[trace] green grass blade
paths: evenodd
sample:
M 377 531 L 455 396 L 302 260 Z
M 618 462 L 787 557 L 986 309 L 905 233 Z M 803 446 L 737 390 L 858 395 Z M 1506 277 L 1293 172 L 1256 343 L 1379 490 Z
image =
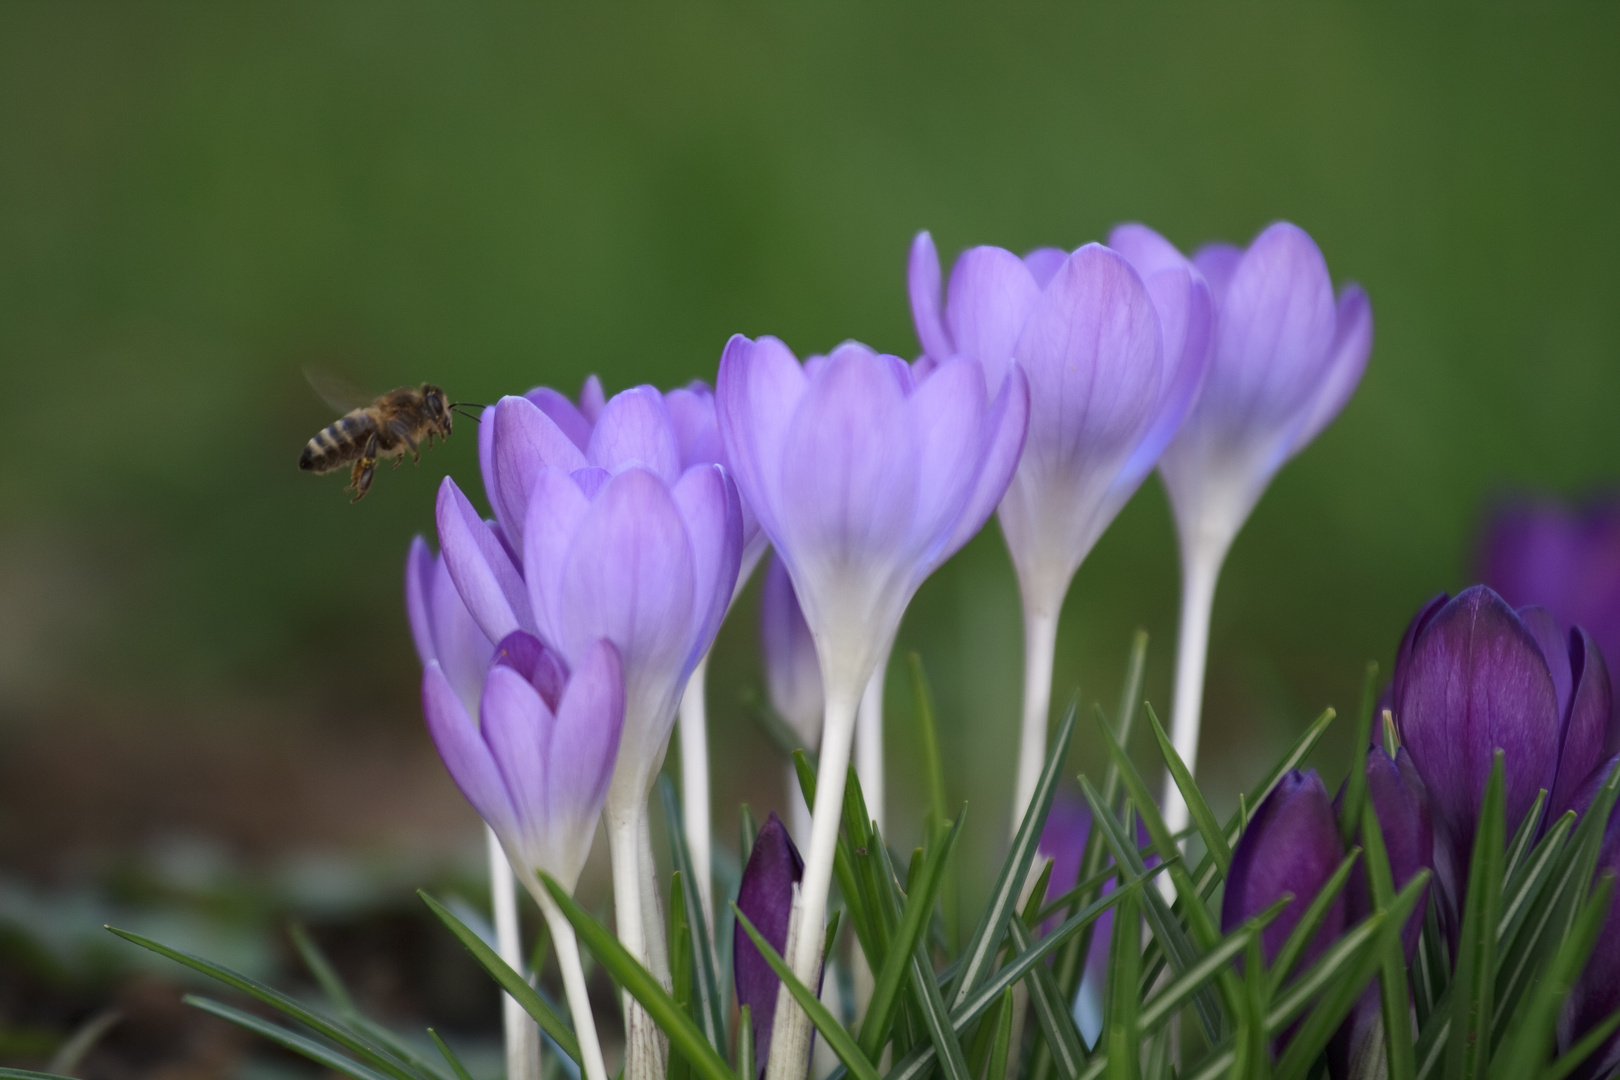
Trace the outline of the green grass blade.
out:
M 741 911 L 733 905 L 735 917 L 767 963 L 788 988 L 790 993 L 856 1080 L 880 1080 L 876 1069 L 847 1030 L 796 977 L 768 940 L 758 931 Z
M 1025 981 L 1030 1001 L 1059 1075 L 1066 1080 L 1074 1080 L 1085 1065 L 1086 1053 L 1078 1030 L 1050 970 L 1043 964 L 1036 964 Z M 1022 919 L 1010 922 L 1009 929 L 1014 949 L 1020 953 L 1028 950 L 1033 943 Z
M 948 808 L 941 755 L 939 747 L 935 710 L 920 655 L 915 651 L 908 653 L 908 666 L 918 729 L 919 755 L 929 799 L 930 825 L 930 839 L 944 832 L 948 818 Z
M 1413 1080 L 1415 1072 L 1406 963 L 1401 927 L 1397 927 L 1394 933 L 1385 935 L 1380 964 L 1380 999 L 1384 1029 L 1388 1080 Z M 1376 811 L 1371 802 L 1363 800 L 1361 833 L 1365 845 L 1367 878 L 1374 911 L 1388 911 L 1395 898 L 1393 876 Z
M 138 934 L 108 926 L 108 930 L 123 939 L 183 965 L 257 999 L 337 1044 L 357 1057 L 367 1066 L 396 1080 L 423 1080 L 423 1076 L 398 1060 L 386 1046 L 347 1025 L 314 1012 L 288 995 L 213 962 L 169 947 Z
M 186 1004 L 238 1025 L 311 1061 L 356 1080 L 385 1080 L 385 1075 L 332 1050 L 326 1046 L 260 1018 L 207 998 L 189 994 L 181 998 Z
M 288 925 L 288 934 L 307 969 L 320 987 L 330 1003 L 342 1016 L 351 1017 L 359 1015 L 354 1000 L 329 960 L 308 934 L 302 924 L 295 922 Z
M 1589 1055 L 1599 1048 L 1620 1025 L 1620 1010 L 1617 1010 L 1578 1040 L 1550 1066 L 1540 1074 L 1539 1080 L 1562 1080 L 1582 1064 Z
M 742 803 L 739 809 L 739 866 L 746 868 L 751 856 L 758 829 L 757 822 L 748 804 Z M 801 751 L 797 751 L 795 759 L 795 764 L 802 755 Z
M 1340 894 L 1361 854 L 1361 848 L 1353 848 L 1314 898 L 1275 956 L 1269 973 L 1270 977 L 1269 993 L 1274 995 L 1287 979 L 1304 950 L 1315 936 L 1330 906 Z
M 581 1060 L 581 1053 L 574 1033 L 529 984 L 474 932 L 460 921 L 446 907 L 420 889 L 418 895 L 430 909 L 505 991 L 513 997 L 570 1058 L 578 1064 Z
M 1009 989 L 1004 993 L 985 1080 L 1002 1080 L 1007 1074 L 1007 1066 L 1011 1043 L 1013 1012 L 1013 991 Z
M 1220 876 L 1223 880 L 1230 869 L 1231 851 L 1224 834 L 1186 765 L 1175 749 L 1151 705 L 1145 706 L 1150 726 L 1169 771 L 1188 806 L 1191 818 L 1206 846 L 1207 851 L 1213 855 Z
M 451 1068 L 458 1080 L 473 1080 L 469 1072 L 447 1044 L 432 1027 L 428 1027 L 427 1032 L 434 1044 Z
M 1497 749 L 1485 791 L 1472 854 L 1453 984 L 1451 1032 L 1446 1058 L 1445 1080 L 1481 1080 L 1486 1076 L 1491 1046 L 1497 951 L 1497 931 L 1500 919 L 1504 834 L 1503 753 Z
M 874 967 L 881 966 L 881 944 L 877 936 L 879 931 L 874 921 L 880 918 L 877 912 L 870 910 L 862 895 L 862 889 L 855 870 L 853 853 L 842 828 L 840 830 L 834 854 L 834 876 L 862 952 Z M 816 787 L 816 770 L 802 750 L 795 752 L 793 759 L 802 794 L 808 806 L 814 806 Z
M 1114 918 L 1106 987 L 1107 997 L 1106 1014 L 1100 1043 L 1108 1058 L 1107 1073 L 1110 1080 L 1139 1080 L 1138 985 L 1141 974 L 1141 920 L 1139 899 L 1133 895 L 1121 904 Z
M 891 1022 L 903 980 L 909 974 L 910 964 L 933 910 L 945 863 L 953 851 L 965 817 L 965 808 L 940 843 L 936 845 L 923 864 L 917 887 L 906 900 L 904 911 L 887 957 L 875 980 L 875 986 L 860 1030 L 859 1045 L 868 1058 L 877 1058 Z
M 75 1080 L 75 1078 L 61 1076 L 57 1074 L 5 1067 L 0 1067 L 0 1080 Z
M 681 872 L 677 869 L 672 876 L 666 941 L 669 945 L 672 995 L 678 1008 L 689 1017 L 693 1014 L 691 1006 L 693 975 L 692 939 Z M 688 1080 L 690 1069 L 683 1056 L 672 1046 L 667 1056 L 666 1069 L 667 1080 Z
M 1194 992 L 1221 974 L 1236 956 L 1245 949 L 1249 939 L 1257 936 L 1286 906 L 1286 901 L 1279 900 L 1237 929 L 1184 973 L 1171 981 L 1146 1001 L 1138 1019 L 1140 1036 L 1146 1037 L 1184 1005 Z
M 1237 1017 L 1233 1039 L 1236 1055 L 1231 1076 L 1248 1080 L 1263 1080 L 1269 1072 L 1271 1050 L 1265 1028 L 1265 1013 L 1270 984 L 1265 967 L 1261 942 L 1250 936 L 1245 952 L 1242 1005 Z
M 754 1080 L 758 1075 L 758 1069 L 755 1062 L 751 1016 L 751 1007 L 745 1004 L 740 1006 L 737 1033 L 736 1066 L 737 1075 L 744 1080 Z
M 708 1041 L 702 1030 L 639 962 L 630 955 L 613 935 L 578 904 L 573 897 L 547 874 L 541 873 L 540 879 L 585 946 L 607 970 L 621 988 L 638 1001 L 668 1038 L 671 1052 L 681 1054 L 695 1072 L 708 1080 L 736 1080 L 729 1066 Z
M 710 930 L 710 922 L 702 909 L 697 880 L 693 877 L 690 855 L 679 805 L 673 785 L 667 776 L 660 774 L 658 783 L 670 839 L 670 848 L 675 870 L 679 872 L 685 908 L 688 913 L 690 945 L 694 981 L 696 1018 L 713 1048 L 720 1053 L 728 1044 L 725 1025 L 726 1002 L 723 995 L 721 978 Z
M 1004 936 L 1008 920 L 1015 916 L 1015 907 L 1032 865 L 1041 832 L 1050 809 L 1058 775 L 1073 735 L 1077 706 L 1072 700 L 1051 745 L 1044 770 L 1000 872 L 991 891 L 991 899 L 964 951 L 965 961 L 947 997 L 954 1012 L 984 980 Z
M 1367 792 L 1366 759 L 1372 738 L 1373 713 L 1377 703 L 1379 667 L 1376 662 L 1369 662 L 1365 671 L 1360 709 L 1357 714 L 1357 725 L 1352 746 L 1353 757 L 1345 788 L 1340 819 L 1341 838 L 1346 847 L 1352 846 L 1360 826 L 1361 811 Z
M 1542 788 L 1507 847 L 1504 863 L 1506 881 L 1512 882 L 1518 874 L 1525 854 L 1530 850 L 1538 833 L 1548 798 L 1548 791 Z M 1511 891 L 1505 887 L 1504 895 Z

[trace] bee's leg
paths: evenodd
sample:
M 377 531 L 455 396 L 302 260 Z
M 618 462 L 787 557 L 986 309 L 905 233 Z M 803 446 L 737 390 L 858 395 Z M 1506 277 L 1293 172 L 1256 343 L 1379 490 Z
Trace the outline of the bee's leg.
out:
M 355 493 L 351 503 L 357 502 L 365 496 L 372 483 L 375 471 L 378 442 L 377 436 L 373 434 L 368 440 L 362 456 L 355 464 L 351 473 L 351 481 L 348 489 Z
M 408 427 L 395 420 L 390 426 L 399 438 L 406 444 L 413 458 L 413 464 L 419 464 L 420 456 L 418 445 L 410 436 Z M 403 461 L 402 455 L 395 463 L 395 469 Z

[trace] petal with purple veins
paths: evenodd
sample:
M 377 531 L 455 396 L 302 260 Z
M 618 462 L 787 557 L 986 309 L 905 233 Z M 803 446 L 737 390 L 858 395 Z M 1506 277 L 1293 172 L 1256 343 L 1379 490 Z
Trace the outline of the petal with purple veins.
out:
M 429 662 L 424 671 L 422 689 L 424 713 L 431 738 L 450 775 L 472 807 L 503 837 L 515 837 L 519 828 L 516 810 L 489 749 L 436 662 Z
M 948 358 L 956 353 L 945 326 L 941 312 L 941 270 L 936 250 L 930 234 L 926 231 L 919 233 L 913 242 L 908 263 L 908 290 L 915 328 L 925 355 L 937 362 Z
M 440 486 L 436 514 L 442 556 L 459 593 L 476 622 L 491 641 L 499 640 L 514 630 L 535 626 L 529 599 L 521 574 L 490 527 L 481 519 L 451 478 L 446 477 Z
M 615 472 L 632 463 L 645 467 L 671 485 L 681 473 L 681 452 L 662 394 L 650 386 L 639 386 L 619 393 L 608 401 L 596 423 L 587 454 L 590 464 Z

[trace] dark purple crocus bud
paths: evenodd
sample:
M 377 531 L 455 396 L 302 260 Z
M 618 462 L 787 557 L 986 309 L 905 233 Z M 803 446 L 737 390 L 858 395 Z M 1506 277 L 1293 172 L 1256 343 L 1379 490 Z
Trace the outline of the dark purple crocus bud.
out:
M 1488 517 L 1482 536 L 1478 564 L 1484 581 L 1514 605 L 1536 604 L 1545 606 L 1563 625 L 1581 625 L 1593 634 L 1610 667 L 1620 663 L 1620 499 L 1609 497 L 1575 509 L 1550 500 L 1516 500 L 1498 505 Z
M 1226 882 L 1222 910 L 1222 930 L 1227 933 L 1289 893 L 1294 900 L 1261 932 L 1263 952 L 1268 965 L 1345 856 L 1338 822 L 1325 786 L 1315 770 L 1303 774 L 1292 769 L 1258 807 L 1234 850 Z M 1296 970 L 1305 970 L 1342 932 L 1346 924 L 1345 899 L 1342 894 L 1333 900 L 1314 938 L 1301 955 Z
M 794 889 L 803 875 L 803 862 L 788 833 L 774 811 L 757 833 L 751 855 L 741 879 L 737 903 L 739 909 L 779 954 L 786 956 Z M 768 1058 L 780 981 L 739 922 L 734 931 L 734 978 L 739 1004 L 750 1006 L 754 1039 L 754 1057 L 759 1075 L 763 1075 Z
M 1485 786 L 1495 749 L 1505 751 L 1505 826 L 1511 836 L 1542 789 L 1549 791 L 1548 823 L 1572 806 L 1580 785 L 1616 745 L 1607 668 L 1590 637 L 1578 628 L 1566 636 L 1547 612 L 1536 607 L 1515 611 L 1492 590 L 1478 585 L 1447 601 L 1432 600 L 1412 623 L 1397 659 L 1392 699 L 1401 739 L 1428 791 L 1434 817 L 1436 870 L 1449 914 L 1459 911 Z

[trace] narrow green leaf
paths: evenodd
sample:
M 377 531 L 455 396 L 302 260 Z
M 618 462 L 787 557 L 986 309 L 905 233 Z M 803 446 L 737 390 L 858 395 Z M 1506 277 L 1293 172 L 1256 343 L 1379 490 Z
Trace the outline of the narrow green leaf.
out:
M 1307 946 L 1314 938 L 1330 906 L 1340 894 L 1361 854 L 1361 848 L 1352 849 L 1312 900 L 1276 955 L 1271 966 L 1268 993 L 1273 994 L 1284 984 Z
M 874 921 L 882 917 L 869 909 L 863 899 L 853 860 L 853 852 L 841 827 L 834 855 L 834 874 L 860 948 L 870 964 L 881 967 L 881 950 Z M 803 751 L 797 751 L 793 758 L 802 793 L 807 805 L 814 807 L 816 787 L 816 771 Z
M 1077 705 L 1072 700 L 1052 742 L 1042 775 L 1011 846 L 1011 850 L 991 890 L 991 898 L 964 952 L 965 960 L 947 997 L 954 1013 L 988 974 L 991 962 L 1004 936 L 1008 919 L 1014 915 L 1015 906 L 1034 859 L 1040 835 L 1050 808 L 1057 778 L 1073 734 Z
M 758 1075 L 758 1069 L 755 1062 L 751 1016 L 751 1007 L 745 1004 L 740 1006 L 737 1033 L 736 1066 L 737 1075 L 745 1080 L 754 1080 Z
M 1562 1080 L 1582 1064 L 1590 1054 L 1597 1050 L 1620 1025 L 1620 1010 L 1617 1010 L 1578 1040 L 1550 1066 L 1540 1074 L 1539 1080 Z
M 547 874 L 541 873 L 540 879 L 583 943 L 624 990 L 640 1003 L 669 1040 L 671 1051 L 680 1053 L 696 1073 L 708 1080 L 736 1080 L 726 1062 L 708 1042 L 701 1029 L 637 960 L 629 954 L 613 935 L 578 904 L 573 897 Z
M 1183 974 L 1174 979 L 1147 1000 L 1138 1018 L 1139 1034 L 1145 1037 L 1155 1031 L 1160 1024 L 1167 1020 L 1189 1000 L 1194 992 L 1224 972 L 1235 956 L 1246 948 L 1248 940 L 1257 936 L 1288 905 L 1285 900 L 1279 899 L 1224 939 Z
M 999 1018 L 996 1027 L 986 1080 L 1002 1080 L 1006 1076 L 1011 1040 L 1013 1012 L 1013 990 L 1009 988 L 1004 994 Z
M 1345 787 L 1340 818 L 1341 838 L 1346 847 L 1352 845 L 1360 825 L 1362 806 L 1367 794 L 1366 760 L 1372 736 L 1371 732 L 1377 700 L 1379 667 L 1376 662 L 1368 662 L 1364 677 L 1361 706 L 1357 714 L 1357 725 L 1352 746 L 1352 761 Z
M 856 1080 L 879 1080 L 879 1074 L 849 1033 L 820 1002 L 817 996 L 804 986 L 773 947 L 733 903 L 735 917 L 767 963 L 788 988 L 790 993 Z
M 1265 1014 L 1269 985 L 1260 941 L 1251 935 L 1246 946 L 1245 957 L 1243 1006 L 1238 1012 L 1233 1041 L 1236 1056 L 1231 1075 L 1249 1080 L 1262 1080 L 1269 1072 L 1271 1050 L 1265 1027 Z
M 1224 879 L 1229 870 L 1231 859 L 1231 851 L 1224 834 L 1198 787 L 1194 782 L 1190 771 L 1178 753 L 1152 707 L 1149 703 L 1146 709 L 1151 728 L 1170 773 L 1188 806 L 1191 818 L 1205 844 L 1207 851 L 1213 855 L 1220 875 Z
M 75 1080 L 75 1078 L 66 1077 L 55 1074 L 5 1067 L 0 1066 L 0 1080 Z
M 1385 1039 L 1388 1080 L 1412 1080 L 1415 1072 L 1406 961 L 1401 931 L 1385 935 L 1380 964 L 1380 998 Z M 1373 910 L 1388 911 L 1395 898 L 1393 876 L 1376 810 L 1370 801 L 1363 800 L 1361 832 L 1367 855 L 1365 862 Z
M 1505 881 L 1512 881 L 1516 876 L 1526 853 L 1530 850 L 1538 833 L 1548 797 L 1548 790 L 1544 788 L 1539 790 L 1537 797 L 1508 844 L 1504 861 Z M 1504 886 L 1504 896 L 1511 891 Z
M 460 921 L 443 905 L 422 890 L 418 890 L 418 896 L 506 992 L 513 997 L 570 1058 L 579 1064 L 581 1051 L 574 1033 L 529 984 L 474 932 Z
M 948 818 L 948 809 L 934 707 L 920 655 L 914 651 L 908 654 L 908 666 L 918 730 L 918 751 L 929 798 L 930 826 L 930 839 L 944 832 Z
M 756 820 L 748 804 L 743 802 L 739 809 L 739 865 L 745 868 L 750 860 L 758 829 Z M 801 750 L 795 758 L 795 764 L 802 755 Z
M 670 848 L 675 870 L 679 872 L 685 910 L 688 914 L 688 934 L 695 994 L 694 1009 L 697 1019 L 712 1047 L 719 1053 L 728 1045 L 725 1024 L 726 1003 L 722 991 L 722 983 L 710 929 L 710 920 L 703 908 L 697 880 L 693 877 L 691 860 L 679 804 L 672 784 L 667 775 L 660 774 L 658 783 L 669 834 Z
M 672 996 L 678 1008 L 689 1017 L 692 1013 L 691 1003 L 693 975 L 692 938 L 681 873 L 678 869 L 672 876 L 666 941 L 669 942 Z M 667 1056 L 666 1073 L 668 1080 L 687 1080 L 691 1070 L 683 1055 L 672 1046 Z
M 352 997 L 328 959 L 311 938 L 301 923 L 294 922 L 288 925 L 288 934 L 305 965 L 320 987 L 330 1003 L 340 1014 L 351 1017 L 359 1014 Z
M 427 1032 L 433 1042 L 453 1071 L 458 1080 L 472 1080 L 471 1076 L 459 1059 L 447 1044 L 432 1027 L 427 1027 Z
M 1029 1000 L 1039 1023 L 1059 1074 L 1065 1080 L 1074 1080 L 1085 1065 L 1086 1055 L 1080 1035 L 1066 1002 L 1060 993 L 1052 974 L 1044 964 L 1036 964 L 1024 982 L 1029 994 Z M 1022 920 L 1011 920 L 1009 929 L 1014 949 L 1022 954 L 1034 944 Z
M 319 1043 L 260 1018 L 204 997 L 188 994 L 182 998 L 184 1003 L 240 1026 L 305 1058 L 356 1080 L 384 1080 L 384 1074 L 359 1063 Z
M 1430 1016 L 1434 1014 L 1445 993 L 1449 983 L 1450 966 L 1446 940 L 1441 932 L 1438 921 L 1438 901 L 1432 896 L 1424 906 L 1424 922 L 1413 967 L 1414 979 L 1414 1005 L 1420 1033 L 1428 1030 Z
M 1140 903 L 1134 895 L 1121 904 L 1114 918 L 1107 979 L 1107 1001 L 1105 1023 L 1100 1041 L 1108 1058 L 1107 1075 L 1113 1080 L 1139 1080 L 1138 985 L 1141 976 Z
M 1485 1077 L 1490 1057 L 1496 968 L 1497 931 L 1500 915 L 1504 835 L 1503 752 L 1497 749 L 1486 787 L 1473 848 L 1453 983 L 1451 1034 L 1447 1052 L 1445 1077 L 1449 1080 L 1480 1080 Z
M 994 1035 L 1007 1002 L 999 996 L 996 1001 L 990 1006 L 978 1024 L 968 1056 L 969 1069 L 972 1076 L 988 1079 L 989 1073 L 989 1060 L 994 1047 Z
M 264 984 L 210 961 L 169 947 L 138 934 L 109 926 L 108 930 L 125 940 L 179 963 L 257 999 L 283 1013 L 354 1054 L 367 1066 L 398 1080 L 422 1080 L 421 1076 L 395 1057 L 386 1046 L 346 1025 L 312 1011 L 291 997 Z

